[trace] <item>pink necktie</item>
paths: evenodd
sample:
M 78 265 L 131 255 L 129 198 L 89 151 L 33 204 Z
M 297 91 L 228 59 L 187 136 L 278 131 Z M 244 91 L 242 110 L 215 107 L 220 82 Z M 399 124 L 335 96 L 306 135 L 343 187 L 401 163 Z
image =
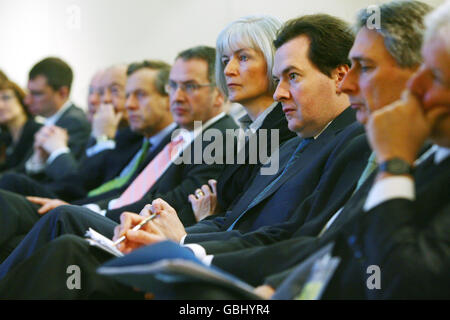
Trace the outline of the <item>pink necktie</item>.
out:
M 142 198 L 159 178 L 172 159 L 173 159 L 177 156 L 183 145 L 183 137 L 180 135 L 175 139 L 165 146 L 165 147 L 144 169 L 139 175 L 122 194 L 115 202 L 111 208 L 114 209 L 136 202 Z

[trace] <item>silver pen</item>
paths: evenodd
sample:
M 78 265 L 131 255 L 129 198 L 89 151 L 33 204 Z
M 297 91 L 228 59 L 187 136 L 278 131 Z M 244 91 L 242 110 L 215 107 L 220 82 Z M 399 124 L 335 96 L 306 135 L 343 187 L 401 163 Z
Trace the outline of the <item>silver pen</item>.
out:
M 143 226 L 147 223 L 153 219 L 158 215 L 156 214 L 152 214 L 142 221 L 130 230 L 134 231 L 138 231 Z M 117 246 L 119 243 L 123 242 L 126 238 L 126 236 L 124 235 L 121 237 L 113 243 L 113 246 Z

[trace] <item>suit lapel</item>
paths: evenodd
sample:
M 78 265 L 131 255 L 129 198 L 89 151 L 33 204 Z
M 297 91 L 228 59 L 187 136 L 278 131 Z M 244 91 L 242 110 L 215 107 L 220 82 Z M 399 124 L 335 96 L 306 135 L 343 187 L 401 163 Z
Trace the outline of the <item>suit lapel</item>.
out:
M 129 181 L 132 182 L 141 172 L 153 159 L 171 140 L 171 137 L 173 130 L 171 131 L 170 131 L 154 149 L 147 154 L 145 158 L 139 166 L 137 170 L 135 172 L 133 176 Z M 178 127 L 174 129 L 175 131 Z
M 212 128 L 220 130 L 224 134 L 226 129 L 235 129 L 236 125 L 235 121 L 228 115 L 225 115 L 201 130 L 211 129 Z M 187 167 L 183 162 L 179 165 L 172 163 L 170 165 L 157 180 L 150 190 L 156 188 L 160 183 L 164 183 L 165 177 L 172 177 L 174 170 L 183 170 Z M 182 157 L 186 151 L 191 158 L 190 166 L 195 166 L 194 156 L 195 148 L 195 141 L 200 141 L 202 148 L 202 153 L 206 145 L 209 145 L 209 141 L 208 143 L 204 141 L 202 135 L 197 135 L 192 142 L 183 150 Z M 169 139 L 167 143 L 171 141 L 171 132 L 169 135 Z M 162 150 L 165 146 L 165 143 L 161 148 Z M 153 157 L 157 154 L 156 153 Z
M 293 165 L 293 168 L 284 174 L 260 200 L 247 209 L 247 211 L 260 203 L 269 197 L 279 189 L 283 184 L 300 171 L 307 165 L 311 163 L 317 155 L 324 147 L 327 144 L 340 132 L 347 126 L 353 122 L 354 122 L 354 114 L 352 110 L 346 109 L 343 113 L 336 118 L 324 131 L 311 143 L 306 146 L 301 152 L 300 156 Z
M 55 125 L 59 126 L 61 121 L 64 120 L 65 117 L 70 114 L 75 107 L 74 104 L 72 104 L 63 112 L 55 123 Z
M 287 122 L 283 112 L 281 103 L 278 103 L 274 109 L 267 116 L 264 120 L 260 128 L 256 131 L 256 135 L 261 129 L 265 129 L 269 130 L 274 128 L 280 130 L 280 141 L 284 141 L 282 135 L 287 137 L 291 134 L 286 133 L 286 129 L 290 132 L 287 127 Z M 241 166 L 249 164 L 249 154 L 248 149 L 249 141 L 246 141 L 245 145 L 241 152 L 245 152 L 245 160 L 244 164 L 234 164 L 230 166 L 231 168 L 225 171 L 222 179 L 227 179 L 233 175 Z M 292 132 L 292 138 L 294 135 Z
M 345 109 L 315 140 L 304 148 L 299 158 L 293 166 L 296 168 L 287 173 L 268 190 L 265 194 L 258 202 L 252 203 L 252 202 L 259 193 L 257 193 L 253 196 L 246 196 L 247 202 L 238 204 L 233 209 L 229 219 L 226 219 L 225 228 L 229 228 L 236 219 L 241 219 L 246 213 L 269 197 L 275 192 L 290 178 L 304 168 L 307 164 L 311 163 L 324 146 L 332 140 L 340 132 L 346 127 L 355 121 L 355 112 L 350 108 Z M 265 186 L 274 180 L 276 177 L 275 175 Z M 265 188 L 259 188 L 260 193 Z
M 416 177 L 416 199 L 415 201 L 417 208 L 416 212 L 426 212 L 430 214 L 426 215 L 422 215 L 416 219 L 420 222 L 425 223 L 441 209 L 439 209 L 448 199 L 448 190 L 450 190 L 450 157 L 441 162 L 440 164 L 436 165 L 432 163 L 424 163 L 424 166 L 418 166 L 419 173 Z

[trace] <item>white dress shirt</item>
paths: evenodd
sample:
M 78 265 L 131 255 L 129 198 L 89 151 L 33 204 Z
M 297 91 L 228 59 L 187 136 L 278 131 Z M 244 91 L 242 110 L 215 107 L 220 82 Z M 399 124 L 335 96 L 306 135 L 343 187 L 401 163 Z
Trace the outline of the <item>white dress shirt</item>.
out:
M 399 198 L 407 199 L 413 201 L 415 198 L 415 190 L 414 181 L 412 178 L 403 176 L 395 176 L 379 180 L 372 187 L 366 200 L 364 207 L 364 211 L 368 211 L 380 204 L 389 200 Z M 434 156 L 434 163 L 438 164 L 450 156 L 450 149 L 433 145 L 431 149 L 427 152 L 426 156 Z M 424 160 L 428 157 L 420 157 L 418 163 Z

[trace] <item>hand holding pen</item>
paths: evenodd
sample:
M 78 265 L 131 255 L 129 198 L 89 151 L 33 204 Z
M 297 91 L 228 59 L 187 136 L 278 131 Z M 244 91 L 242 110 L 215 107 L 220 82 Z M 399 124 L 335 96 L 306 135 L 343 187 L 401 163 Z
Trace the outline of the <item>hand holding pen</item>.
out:
M 136 231 L 140 230 L 143 226 L 152 220 L 158 215 L 156 214 L 152 214 L 146 218 L 139 223 L 134 227 L 130 230 L 132 231 Z M 125 234 L 122 236 L 113 243 L 114 246 L 116 246 L 125 240 L 126 238 Z
M 116 247 L 125 254 L 144 245 L 152 243 L 151 239 L 146 238 L 151 237 L 151 227 L 149 224 L 157 215 L 152 206 L 148 203 L 144 208 L 139 215 L 135 213 L 127 212 L 122 213 L 121 218 L 120 216 L 121 224 L 115 227 L 113 240 Z

